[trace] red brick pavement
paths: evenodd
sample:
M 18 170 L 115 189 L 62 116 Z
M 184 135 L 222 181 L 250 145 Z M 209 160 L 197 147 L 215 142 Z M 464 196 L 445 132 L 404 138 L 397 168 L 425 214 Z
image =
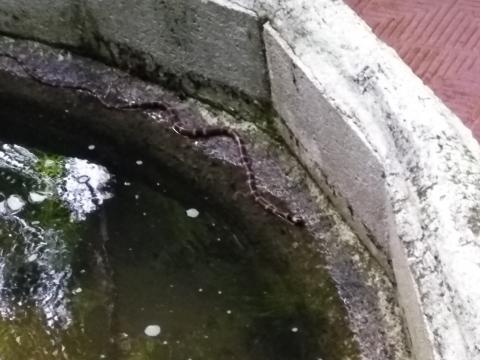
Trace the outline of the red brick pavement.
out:
M 472 131 L 478 140 L 480 140 L 480 0 L 345 0 L 370 26 L 377 35 L 396 50 L 399 55 L 413 70 L 464 122 Z

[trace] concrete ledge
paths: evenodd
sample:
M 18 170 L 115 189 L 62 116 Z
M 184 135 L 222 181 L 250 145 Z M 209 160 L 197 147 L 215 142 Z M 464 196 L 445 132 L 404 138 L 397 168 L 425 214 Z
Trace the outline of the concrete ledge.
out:
M 275 108 L 285 122 L 278 123 L 282 133 L 316 180 L 354 227 L 365 243 L 369 250 L 386 269 L 390 268 L 388 261 L 388 244 L 378 241 L 385 239 L 385 230 L 387 226 L 385 176 L 383 164 L 354 123 L 344 118 L 331 102 L 312 72 L 303 64 L 277 32 L 269 24 L 265 28 L 265 39 L 272 90 L 272 100 Z M 364 206 L 367 204 L 376 204 L 376 206 Z
M 253 98 L 265 100 L 269 98 L 261 37 L 261 28 L 254 13 L 233 5 L 221 5 L 211 1 L 192 1 L 184 0 L 168 1 L 144 0 L 132 2 L 128 0 L 112 0 L 104 1 L 90 0 L 86 2 L 85 11 L 89 14 L 86 29 L 91 28 L 96 29 L 90 34 L 91 39 L 100 39 L 107 47 L 112 44 L 110 49 L 114 58 L 121 62 L 121 48 L 125 47 L 136 53 L 145 54 L 145 66 L 153 68 L 161 66 L 161 71 L 184 76 L 191 73 L 202 79 L 225 85 L 238 90 Z
M 17 36 L 28 38 L 34 37 L 39 40 L 51 43 L 74 47 L 80 47 L 82 36 L 82 29 L 78 21 L 79 16 L 78 7 L 74 1 L 51 0 L 39 0 L 35 1 L 23 0 L 17 1 L 3 1 L 0 5 L 0 31 Z
M 187 93 L 218 102 L 232 96 L 222 97 L 221 92 L 242 94 L 259 103 L 271 99 L 279 115 L 278 128 L 304 165 L 337 206 L 369 249 L 389 273 L 393 271 L 416 358 L 420 360 L 441 359 L 480 359 L 480 239 L 480 147 L 461 123 L 410 70 L 391 49 L 382 44 L 348 7 L 336 0 L 299 1 L 271 0 L 164 1 L 144 0 L 132 4 L 126 1 L 6 1 L 0 3 L 0 31 L 90 51 L 97 56 L 139 71 L 156 80 L 167 81 L 171 77 L 178 79 Z M 264 18 L 270 19 L 262 35 Z
M 269 100 L 269 92 L 261 30 L 261 23 L 253 11 L 228 2 L 176 0 L 161 1 L 151 0 L 141 0 L 133 2 L 126 0 L 83 1 L 45 0 L 26 1 L 8 0 L 0 3 L 0 33 L 34 39 L 51 44 L 72 48 L 134 72 L 134 73 L 160 82 L 165 85 L 179 89 L 193 96 L 217 103 L 226 102 L 228 106 L 238 107 L 238 96 L 263 103 Z
M 476 285 L 480 279 L 478 260 L 480 253 L 478 205 L 480 201 L 480 148 L 467 129 L 433 94 L 390 49 L 380 42 L 354 13 L 342 3 L 325 0 L 302 8 L 292 4 L 279 7 L 265 33 L 273 102 L 283 120 L 280 125 L 299 157 L 348 218 L 368 247 L 384 265 L 391 261 L 398 287 L 399 299 L 405 314 L 416 359 L 478 359 L 480 355 L 480 293 Z

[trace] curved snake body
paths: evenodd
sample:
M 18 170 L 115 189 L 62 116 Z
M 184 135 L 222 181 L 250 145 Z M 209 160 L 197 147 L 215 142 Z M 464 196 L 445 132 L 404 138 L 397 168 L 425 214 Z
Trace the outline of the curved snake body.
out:
M 179 121 L 175 121 L 171 128 L 179 134 L 193 139 L 204 138 L 217 137 L 221 136 L 233 139 L 237 145 L 239 152 L 241 163 L 245 171 L 247 179 L 246 181 L 249 188 L 249 193 L 254 200 L 267 211 L 294 225 L 300 226 L 304 225 L 304 220 L 298 215 L 283 211 L 282 211 L 262 196 L 260 194 L 257 187 L 256 178 L 252 166 L 251 158 L 248 154 L 244 141 L 237 132 L 230 128 L 221 126 L 194 128 L 187 128 Z
M 252 162 L 246 148 L 245 143 L 238 133 L 229 127 L 222 126 L 196 127 L 188 128 L 180 121 L 178 113 L 174 107 L 159 101 L 153 101 L 138 103 L 110 103 L 91 89 L 85 86 L 54 83 L 44 79 L 33 71 L 20 59 L 8 53 L 0 53 L 0 57 L 5 57 L 10 59 L 17 63 L 28 76 L 43 85 L 59 88 L 63 88 L 87 93 L 91 95 L 105 107 L 109 109 L 122 110 L 131 110 L 135 109 L 148 110 L 158 110 L 167 114 L 167 118 L 173 119 L 171 127 L 176 133 L 192 139 L 205 139 L 215 137 L 227 137 L 233 140 L 237 145 L 239 152 L 241 164 L 245 171 L 249 190 L 249 194 L 253 199 L 257 203 L 266 211 L 293 225 L 302 226 L 305 224 L 304 220 L 301 216 L 285 211 L 281 210 L 261 195 L 257 187 L 256 178 L 252 166 Z

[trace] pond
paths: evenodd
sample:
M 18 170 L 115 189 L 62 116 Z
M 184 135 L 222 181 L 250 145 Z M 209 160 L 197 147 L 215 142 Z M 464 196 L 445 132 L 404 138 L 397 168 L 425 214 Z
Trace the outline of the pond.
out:
M 70 145 L 47 133 L 41 146 L 37 140 L 30 143 L 27 135 L 16 141 L 10 136 L 0 142 L 0 352 L 2 360 L 44 359 L 181 360 L 235 360 L 315 360 L 358 359 L 358 348 L 348 324 L 347 315 L 316 244 L 312 241 L 300 242 L 291 238 L 273 221 L 272 226 L 261 231 L 250 230 L 232 217 L 228 209 L 217 207 L 212 195 L 200 191 L 166 167 L 158 168 L 149 157 L 133 148 L 121 151 L 129 155 L 107 160 L 102 150 L 111 146 L 98 139 L 82 143 L 80 153 L 66 156 L 57 150 Z

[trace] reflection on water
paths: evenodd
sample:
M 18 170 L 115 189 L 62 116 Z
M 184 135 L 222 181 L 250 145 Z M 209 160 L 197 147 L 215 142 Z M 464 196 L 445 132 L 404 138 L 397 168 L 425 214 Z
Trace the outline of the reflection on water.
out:
M 43 359 L 182 360 L 274 359 L 283 360 L 356 359 L 356 346 L 346 325 L 344 313 L 322 263 L 311 246 L 285 243 L 273 230 L 270 237 L 259 239 L 240 233 L 202 206 L 202 197 L 194 193 L 179 202 L 169 197 L 160 178 L 152 186 L 118 174 L 113 178 L 104 167 L 82 160 L 47 154 L 3 143 L 0 154 L 0 354 L 1 360 Z M 135 164 L 141 170 L 143 161 Z
M 73 321 L 71 302 L 72 265 L 74 250 L 79 244 L 81 233 L 78 220 L 85 219 L 86 214 L 94 210 L 93 199 L 99 204 L 112 195 L 104 190 L 109 178 L 108 173 L 101 167 L 76 159 L 65 159 L 59 156 L 49 156 L 39 152 L 35 153 L 19 146 L 0 143 L 0 193 L 3 200 L 0 204 L 0 313 L 4 321 L 0 325 L 0 351 L 3 359 L 20 359 L 24 356 L 30 358 L 51 358 L 57 355 L 61 358 L 64 348 L 60 337 L 55 336 L 72 327 Z M 85 176 L 91 177 L 95 173 L 93 185 L 73 180 Z

